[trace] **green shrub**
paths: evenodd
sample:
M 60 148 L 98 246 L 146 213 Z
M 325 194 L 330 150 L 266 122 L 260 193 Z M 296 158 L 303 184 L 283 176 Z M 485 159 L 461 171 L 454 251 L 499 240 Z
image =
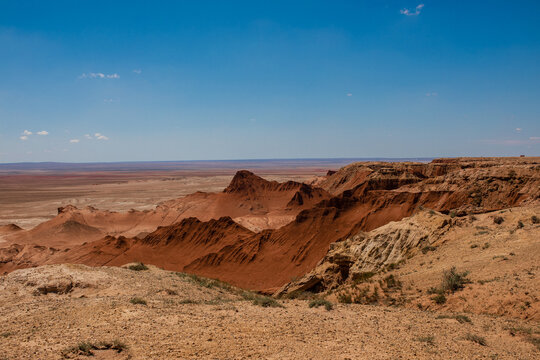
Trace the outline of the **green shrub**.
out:
M 447 299 L 445 295 L 441 293 L 433 297 L 432 300 L 433 300 L 438 304 L 442 304 L 446 303 Z
M 351 304 L 352 302 L 352 297 L 350 293 L 342 293 L 338 295 L 338 300 L 340 303 Z
M 267 307 L 283 308 L 284 306 L 283 305 L 272 298 L 267 296 L 258 296 L 253 300 L 253 304 L 258 306 Z
M 468 272 L 466 271 L 461 273 L 457 272 L 456 267 L 453 267 L 449 270 L 443 272 L 443 278 L 441 286 L 441 290 L 450 292 L 452 293 L 459 290 L 463 289 L 465 284 L 470 283 L 470 279 L 467 279 Z
M 206 278 L 193 274 L 189 274 L 177 272 L 176 275 L 193 283 L 203 287 L 211 289 L 215 287 L 230 291 L 234 288 L 229 284 L 225 282 L 219 280 Z
M 468 317 L 464 315 L 459 315 L 440 315 L 436 318 L 439 319 L 454 319 L 458 321 L 460 323 L 472 323 L 471 319 Z
M 136 271 L 141 271 L 148 270 L 148 267 L 141 262 L 139 262 L 135 264 L 129 266 L 128 269 Z
M 113 342 L 100 342 L 96 343 L 88 342 L 81 342 L 74 346 L 66 349 L 61 352 L 64 358 L 72 354 L 87 356 L 95 356 L 93 351 L 98 350 L 114 350 L 118 353 L 120 353 L 128 348 L 123 342 L 116 340 L 111 341 Z
M 540 218 L 535 215 L 534 214 L 531 218 L 532 223 L 535 224 L 539 224 L 540 222 Z
M 501 217 L 501 216 L 498 216 L 494 217 L 493 221 L 494 223 L 499 225 L 503 223 L 504 222 L 504 218 Z
M 310 300 L 309 307 L 312 308 L 314 307 L 317 308 L 321 306 L 324 306 L 327 311 L 329 311 L 333 309 L 333 304 L 330 302 L 324 299 L 316 299 L 311 301 Z
M 470 334 L 470 333 L 466 335 L 465 339 L 476 343 L 483 346 L 487 346 L 487 344 L 486 339 L 480 336 L 474 334 Z
M 361 273 L 357 273 L 353 274 L 352 278 L 355 283 L 360 283 L 364 282 L 368 280 L 376 274 L 373 272 L 363 272 Z
M 146 300 L 143 299 L 139 297 L 135 297 L 131 299 L 130 298 L 130 303 L 136 305 L 145 305 L 146 307 L 147 303 Z
M 419 337 L 418 336 L 417 341 L 424 342 L 430 345 L 434 345 L 434 340 L 435 340 L 434 336 L 426 336 L 422 337 Z

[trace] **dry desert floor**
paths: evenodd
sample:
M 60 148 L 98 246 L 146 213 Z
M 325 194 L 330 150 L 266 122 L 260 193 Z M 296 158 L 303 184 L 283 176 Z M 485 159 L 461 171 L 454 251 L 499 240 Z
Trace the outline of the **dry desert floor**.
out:
M 539 353 L 529 335 L 540 331 L 539 327 L 521 320 L 469 314 L 463 318 L 450 314 L 410 309 L 350 304 L 334 304 L 332 309 L 309 307 L 309 300 L 273 300 L 230 287 L 223 283 L 166 271 L 150 266 L 148 270 L 139 271 L 110 267 L 92 268 L 81 265 L 53 265 L 16 271 L 0 279 L 0 316 L 2 323 L 0 338 L 0 359 L 59 359 L 66 358 L 89 359 L 395 359 L 538 359 Z

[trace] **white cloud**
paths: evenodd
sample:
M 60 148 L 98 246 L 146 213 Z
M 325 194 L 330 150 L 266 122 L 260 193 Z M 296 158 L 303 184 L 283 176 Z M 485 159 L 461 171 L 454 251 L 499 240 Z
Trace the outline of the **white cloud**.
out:
M 23 135 L 28 135 L 26 136 L 31 135 L 32 135 L 32 132 L 27 130 L 24 130 L 23 133 Z
M 72 143 L 78 143 L 81 141 L 78 139 L 70 139 L 69 142 Z
M 19 138 L 24 141 L 28 139 L 28 136 L 24 135 L 22 136 L 19 137 Z
M 86 134 L 83 136 L 87 139 L 93 139 L 91 135 L 87 134 Z
M 92 79 L 118 79 L 121 77 L 116 73 L 111 74 L 97 73 L 84 73 L 79 76 L 80 79 L 87 79 L 85 78 Z
M 515 131 L 519 133 L 520 132 L 522 131 L 522 128 L 516 128 Z
M 436 92 L 430 92 L 426 93 L 426 96 L 430 97 L 431 96 L 438 96 L 438 93 Z
M 49 132 L 44 130 L 37 132 L 38 136 L 39 135 L 45 136 L 49 134 Z
M 99 140 L 109 140 L 109 138 L 103 135 L 100 135 L 95 137 Z
M 142 72 L 142 70 L 140 69 L 134 69 L 133 72 L 137 74 L 141 74 Z
M 350 97 L 352 96 L 352 93 L 347 93 L 347 96 Z
M 530 137 L 529 140 L 535 141 L 539 141 L 540 139 L 540 137 Z
M 407 16 L 416 16 L 420 14 L 424 6 L 424 4 L 421 4 L 417 5 L 414 12 L 412 12 L 408 9 L 404 8 L 405 9 L 400 10 L 400 13 Z

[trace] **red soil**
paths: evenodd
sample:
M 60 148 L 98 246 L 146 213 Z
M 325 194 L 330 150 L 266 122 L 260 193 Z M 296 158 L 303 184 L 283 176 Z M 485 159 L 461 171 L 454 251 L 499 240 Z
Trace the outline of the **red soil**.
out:
M 46 256 L 34 264 L 75 262 L 91 265 L 120 265 L 135 261 L 143 261 L 169 270 L 184 271 L 221 279 L 242 287 L 263 291 L 272 292 L 295 277 L 300 276 L 312 269 L 326 254 L 331 243 L 345 238 L 361 230 L 367 231 L 410 215 L 421 206 L 444 212 L 454 211 L 457 215 L 494 210 L 518 205 L 525 201 L 534 201 L 540 198 L 540 173 L 537 159 L 502 161 L 457 159 L 435 161 L 429 164 L 409 163 L 366 163 L 354 164 L 329 175 L 321 184 L 326 190 L 294 182 L 279 183 L 267 181 L 246 171 L 240 171 L 221 194 L 198 193 L 164 203 L 151 212 L 112 213 L 89 210 L 62 209 L 56 218 L 33 229 L 34 235 L 49 239 L 51 235 L 58 236 L 67 226 L 71 226 L 77 242 L 95 236 L 94 227 L 103 233 L 132 233 L 131 237 L 107 237 Z M 294 220 L 280 228 L 254 232 L 233 221 L 244 216 L 279 216 L 294 213 Z M 145 236 L 134 238 L 134 233 L 166 224 Z M 10 264 L 8 260 L 0 270 L 8 271 L 21 265 Z M 332 197 L 328 193 L 338 194 Z

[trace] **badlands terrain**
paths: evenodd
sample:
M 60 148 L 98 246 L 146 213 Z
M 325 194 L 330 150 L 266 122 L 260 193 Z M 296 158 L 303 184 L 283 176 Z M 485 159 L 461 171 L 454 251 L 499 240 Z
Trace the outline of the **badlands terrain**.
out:
M 12 170 L 2 176 L 3 195 L 0 234 L 0 297 L 0 359 L 70 358 L 139 359 L 202 358 L 423 359 L 537 359 L 540 353 L 540 157 L 436 159 L 430 162 L 359 162 L 344 166 L 292 166 L 284 170 L 254 168 L 231 172 L 231 168 L 212 173 L 166 176 L 163 168 L 143 175 L 125 169 L 125 179 L 113 184 L 107 171 L 90 180 L 97 173 L 88 168 L 76 186 L 62 173 L 65 183 L 57 182 L 59 173 L 47 173 L 36 188 L 24 186 L 37 177 Z M 47 182 L 59 185 L 47 194 Z M 51 217 L 49 201 L 58 209 Z M 23 213 L 35 204 L 30 216 Z

